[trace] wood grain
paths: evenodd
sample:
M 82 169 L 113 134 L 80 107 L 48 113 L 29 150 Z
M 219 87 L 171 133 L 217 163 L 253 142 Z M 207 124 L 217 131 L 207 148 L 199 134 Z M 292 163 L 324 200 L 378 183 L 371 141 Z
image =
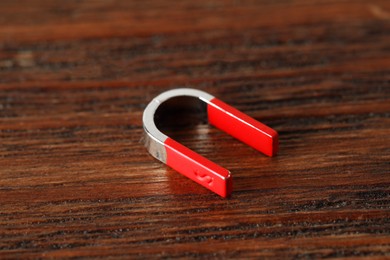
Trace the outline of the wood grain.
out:
M 125 258 L 321 258 L 390 257 L 390 1 L 335 1 L 331 0 L 251 1 L 150 1 L 0 1 L 0 259 L 40 258 L 95 258 L 102 257 Z M 230 199 L 222 199 L 153 159 L 140 143 L 142 132 L 141 115 L 147 103 L 162 91 L 181 86 L 203 89 L 275 129 L 280 133 L 280 154 L 274 158 L 268 158 L 203 122 L 195 125 L 171 128 L 168 133 L 197 152 L 231 170 L 234 177 L 234 193 Z

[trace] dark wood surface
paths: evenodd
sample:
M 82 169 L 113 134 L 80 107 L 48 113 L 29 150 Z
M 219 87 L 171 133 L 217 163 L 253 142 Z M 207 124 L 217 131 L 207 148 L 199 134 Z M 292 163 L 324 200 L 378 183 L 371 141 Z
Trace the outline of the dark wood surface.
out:
M 147 258 L 154 257 L 253 258 L 257 257 L 284 258 L 390 257 L 390 4 L 389 0 L 367 1 L 161 1 L 0 1 L 0 258 L 81 257 Z M 280 154 L 274 158 L 268 158 L 203 122 L 191 127 L 172 128 L 170 134 L 189 147 L 230 170 L 234 177 L 234 191 L 231 199 L 223 199 L 156 161 L 146 151 L 140 142 L 142 131 L 141 115 L 147 103 L 161 91 L 183 86 L 205 90 L 280 132 Z

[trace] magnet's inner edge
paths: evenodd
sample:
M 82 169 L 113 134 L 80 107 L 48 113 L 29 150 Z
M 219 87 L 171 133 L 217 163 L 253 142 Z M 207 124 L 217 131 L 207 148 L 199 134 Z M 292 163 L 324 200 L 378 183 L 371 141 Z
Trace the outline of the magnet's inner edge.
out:
M 188 96 L 178 96 L 169 99 L 159 105 L 155 112 L 154 117 L 154 121 L 156 126 L 161 132 L 174 139 L 174 135 L 172 133 L 182 129 L 185 130 L 193 127 L 200 124 L 207 124 L 208 120 L 207 111 L 207 103 L 196 97 Z

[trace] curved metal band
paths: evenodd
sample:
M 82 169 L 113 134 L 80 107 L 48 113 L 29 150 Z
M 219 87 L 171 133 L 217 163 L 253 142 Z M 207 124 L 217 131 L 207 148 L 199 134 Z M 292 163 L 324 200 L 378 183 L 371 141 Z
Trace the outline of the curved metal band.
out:
M 210 123 L 256 149 L 269 156 L 275 155 L 278 149 L 278 135 L 276 131 L 263 124 L 203 91 L 186 88 L 181 88 L 168 91 L 161 94 L 152 100 L 145 109 L 143 116 L 143 124 L 145 135 L 144 141 L 146 147 L 151 155 L 189 178 L 220 195 L 224 197 L 229 196 L 232 190 L 232 178 L 230 172 L 226 169 L 212 162 L 170 138 L 161 132 L 157 127 L 155 123 L 156 113 L 160 105 L 169 100 L 176 97 L 195 97 L 202 103 L 206 103 L 207 116 Z
M 159 95 L 152 100 L 147 106 L 144 111 L 143 116 L 144 140 L 145 146 L 151 155 L 165 164 L 167 161 L 167 157 L 166 150 L 164 144 L 168 137 L 164 134 L 157 128 L 154 120 L 156 111 L 161 104 L 170 99 L 176 97 L 186 96 L 198 98 L 202 101 L 208 104 L 214 97 L 206 92 L 194 89 L 186 88 L 179 88 L 164 92 Z

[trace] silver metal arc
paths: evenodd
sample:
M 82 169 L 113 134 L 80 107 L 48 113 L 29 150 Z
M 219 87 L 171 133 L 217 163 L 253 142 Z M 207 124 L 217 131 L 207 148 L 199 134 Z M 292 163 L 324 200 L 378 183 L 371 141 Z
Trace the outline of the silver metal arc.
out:
M 156 97 L 148 104 L 143 113 L 144 144 L 150 154 L 157 159 L 166 164 L 167 159 L 167 155 L 164 143 L 168 137 L 164 134 L 156 127 L 155 120 L 155 115 L 158 108 L 161 104 L 170 99 L 175 97 L 186 96 L 195 97 L 208 104 L 215 97 L 205 92 L 195 89 L 187 88 L 179 88 L 164 92 Z

